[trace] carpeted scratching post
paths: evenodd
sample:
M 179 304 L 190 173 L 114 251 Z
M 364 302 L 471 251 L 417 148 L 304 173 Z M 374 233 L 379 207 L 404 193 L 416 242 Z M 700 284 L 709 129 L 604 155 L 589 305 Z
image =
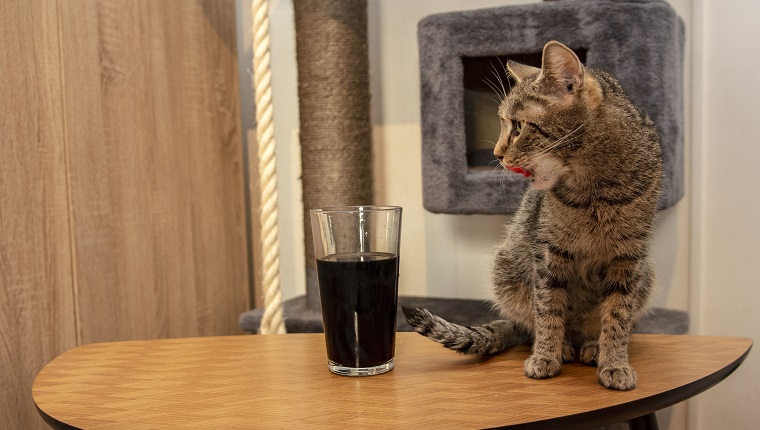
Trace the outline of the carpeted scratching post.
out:
M 348 205 L 365 205 L 373 203 L 372 145 L 371 140 L 369 62 L 367 39 L 367 0 L 299 0 L 293 2 L 295 18 L 302 171 L 306 294 L 284 303 L 286 327 L 289 332 L 312 332 L 322 330 L 321 310 L 309 215 L 309 209 Z M 261 320 L 261 310 L 255 309 L 240 315 L 240 325 L 244 330 L 255 331 Z
M 298 70 L 303 197 L 304 211 L 303 217 L 306 275 L 306 301 L 309 309 L 320 309 L 318 286 L 309 214 L 310 209 L 332 206 L 373 204 L 373 189 L 368 50 L 367 43 L 367 0 L 299 0 L 294 3 Z

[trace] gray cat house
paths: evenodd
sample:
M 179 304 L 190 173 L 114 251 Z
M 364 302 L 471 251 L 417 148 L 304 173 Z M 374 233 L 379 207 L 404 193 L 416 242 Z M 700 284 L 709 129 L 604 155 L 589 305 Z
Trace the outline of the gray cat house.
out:
M 560 1 L 438 14 L 425 17 L 418 25 L 421 96 L 423 203 L 426 210 L 436 213 L 463 214 L 503 214 L 515 212 L 527 183 L 521 176 L 499 169 L 492 154 L 493 144 L 498 138 L 499 125 L 496 113 L 500 93 L 509 90 L 509 81 L 503 67 L 508 59 L 540 67 L 542 47 L 548 41 L 557 40 L 574 50 L 586 66 L 603 70 L 615 75 L 633 102 L 653 119 L 660 136 L 663 156 L 664 188 L 659 205 L 660 209 L 671 207 L 684 193 L 683 76 L 684 26 L 671 7 L 662 0 L 566 0 Z

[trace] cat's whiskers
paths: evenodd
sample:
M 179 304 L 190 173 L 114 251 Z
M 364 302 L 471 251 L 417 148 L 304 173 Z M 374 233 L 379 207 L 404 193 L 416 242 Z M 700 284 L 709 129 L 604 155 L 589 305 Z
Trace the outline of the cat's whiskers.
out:
M 505 191 L 504 182 L 504 178 L 507 177 L 514 180 L 508 173 L 507 169 L 504 168 L 499 160 L 495 159 L 488 164 L 491 165 L 496 163 L 493 167 L 491 174 L 493 174 L 500 170 L 500 187 L 503 194 Z
M 508 91 L 505 92 L 505 97 L 511 92 L 512 88 L 512 82 L 510 79 L 510 74 L 508 71 L 506 63 L 499 61 L 499 64 L 502 70 L 506 72 L 506 79 L 507 83 Z M 502 86 L 503 88 L 503 84 L 502 82 Z
M 489 163 L 488 167 L 493 167 L 492 172 L 491 170 L 491 175 L 495 174 L 496 172 L 500 170 L 504 170 L 498 160 L 494 160 L 490 162 Z M 494 162 L 498 163 L 494 165 Z
M 501 103 L 504 98 L 506 98 L 506 93 L 503 92 L 503 86 L 500 90 L 500 86 L 488 79 L 483 78 L 485 79 L 483 80 L 488 86 L 500 99 L 492 99 L 497 105 Z
M 505 99 L 506 99 L 509 92 L 504 84 L 504 80 L 502 77 L 502 73 L 500 73 L 496 66 L 491 61 L 491 72 L 494 78 L 495 78 L 495 82 L 487 78 L 483 78 L 483 80 L 496 95 L 500 97 L 500 100 L 494 100 L 498 105 Z M 504 71 L 506 70 L 506 66 L 499 61 L 499 66 L 501 66 L 501 70 Z M 511 82 L 507 78 L 507 85 L 511 91 Z
M 505 176 L 511 180 L 515 180 L 511 177 L 512 176 L 507 174 L 507 169 L 503 168 L 502 169 L 500 180 L 500 187 L 503 194 L 506 190 L 504 184 L 504 180 Z
M 492 72 L 496 78 L 500 85 L 501 91 L 500 95 L 502 96 L 502 99 L 506 99 L 508 93 L 504 85 L 504 83 L 500 75 L 493 65 L 492 66 L 493 70 Z

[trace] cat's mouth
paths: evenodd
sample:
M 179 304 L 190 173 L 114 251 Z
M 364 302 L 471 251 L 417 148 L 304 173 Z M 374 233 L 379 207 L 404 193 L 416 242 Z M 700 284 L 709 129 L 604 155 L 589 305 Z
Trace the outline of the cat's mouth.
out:
M 515 166 L 510 166 L 508 165 L 504 167 L 515 173 L 520 174 L 527 178 L 532 176 L 532 172 L 528 170 L 521 167 Z

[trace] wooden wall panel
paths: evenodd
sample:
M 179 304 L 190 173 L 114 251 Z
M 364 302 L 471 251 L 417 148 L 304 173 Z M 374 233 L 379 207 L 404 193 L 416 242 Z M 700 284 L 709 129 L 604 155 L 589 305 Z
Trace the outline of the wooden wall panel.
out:
M 208 1 L 100 1 L 4 0 L 0 2 L 0 428 L 45 428 L 34 407 L 30 389 L 36 373 L 51 359 L 77 344 L 113 340 L 241 333 L 236 323 L 239 313 L 249 308 L 249 281 L 235 39 L 234 0 Z
M 36 411 L 31 396 L 31 385 L 38 371 L 57 355 L 76 345 L 69 242 L 61 92 L 58 21 L 56 5 L 45 0 L 3 0 L 0 4 L 0 429 L 23 429 L 46 428 Z
M 64 98 L 68 135 L 73 251 L 81 343 L 113 340 L 240 333 L 236 317 L 249 306 L 245 215 L 233 1 L 142 1 L 91 0 L 61 3 Z

